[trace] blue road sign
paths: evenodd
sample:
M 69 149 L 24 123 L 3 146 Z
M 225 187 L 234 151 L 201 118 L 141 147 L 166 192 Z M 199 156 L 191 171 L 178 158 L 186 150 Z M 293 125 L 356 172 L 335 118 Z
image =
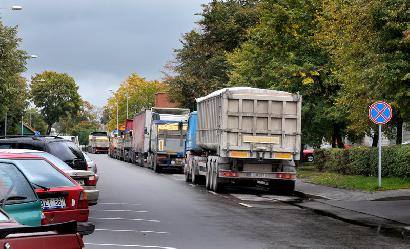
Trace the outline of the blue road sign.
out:
M 383 101 L 379 101 L 372 104 L 369 109 L 369 116 L 372 121 L 376 124 L 385 124 L 391 120 L 392 116 L 392 110 L 391 106 L 387 103 Z

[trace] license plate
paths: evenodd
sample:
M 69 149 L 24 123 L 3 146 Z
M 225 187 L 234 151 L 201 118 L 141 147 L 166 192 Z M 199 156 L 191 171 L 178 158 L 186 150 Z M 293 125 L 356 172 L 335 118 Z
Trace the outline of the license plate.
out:
M 77 182 L 77 183 L 82 186 L 85 185 L 85 180 L 83 179 L 79 179 L 75 181 Z
M 261 173 L 248 172 L 247 174 L 246 172 L 246 176 L 254 178 L 269 178 L 273 175 L 269 174 Z
M 66 207 L 65 199 L 62 197 L 58 198 L 53 198 L 41 199 L 41 203 L 42 207 L 43 210 L 56 209 L 61 209 Z

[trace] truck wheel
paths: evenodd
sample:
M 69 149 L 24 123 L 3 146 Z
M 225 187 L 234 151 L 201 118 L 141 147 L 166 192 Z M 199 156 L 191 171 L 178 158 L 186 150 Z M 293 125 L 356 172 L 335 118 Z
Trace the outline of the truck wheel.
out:
M 153 156 L 152 159 L 152 161 L 154 172 L 159 173 L 161 172 L 161 167 L 157 165 L 157 161 L 156 156 Z
M 212 177 L 212 190 L 217 193 L 219 193 L 223 191 L 223 183 L 222 185 L 221 181 L 218 176 L 218 169 L 217 164 L 215 161 L 215 165 Z
M 194 175 L 192 175 L 186 170 L 184 170 L 185 180 L 187 182 L 191 182 L 191 180 L 193 176 Z
M 210 167 L 211 169 L 210 165 L 207 165 L 206 179 L 205 180 L 206 184 L 204 185 L 206 185 L 206 189 L 210 190 L 210 184 L 211 186 L 210 181 L 211 183 L 210 179 L 211 177 Z

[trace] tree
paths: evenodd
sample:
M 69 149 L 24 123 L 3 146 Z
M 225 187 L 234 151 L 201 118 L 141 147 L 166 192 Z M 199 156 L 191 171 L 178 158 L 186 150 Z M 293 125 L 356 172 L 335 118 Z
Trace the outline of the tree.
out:
M 46 134 L 47 129 L 47 125 L 42 116 L 40 112 L 37 108 L 30 108 L 26 110 L 24 114 L 24 119 L 25 123 L 35 130 L 40 132 L 40 134 Z
M 148 81 L 141 77 L 136 74 L 132 74 L 121 84 L 119 89 L 115 93 L 108 101 L 108 102 L 104 109 L 105 116 L 109 116 L 108 126 L 108 130 L 112 130 L 116 129 L 116 107 L 118 102 L 119 112 L 119 122 L 120 124 L 124 122 L 126 118 L 126 98 L 128 94 L 129 106 L 128 108 L 129 112 L 129 118 L 132 118 L 136 113 L 140 112 L 142 108 L 150 108 L 154 105 L 155 97 L 155 93 L 168 90 L 167 89 L 166 85 L 161 83 L 157 81 Z
M 317 28 L 316 15 L 319 10 L 315 0 L 306 1 L 302 0 L 263 0 L 258 6 L 260 22 L 248 31 L 249 37 L 240 47 L 228 55 L 228 60 L 231 66 L 229 86 L 249 86 L 282 90 L 294 93 L 298 92 L 303 96 L 302 123 L 303 143 L 318 147 L 322 142 L 323 138 L 332 142 L 333 146 L 343 147 L 343 141 L 345 124 L 344 111 L 335 105 L 335 100 L 338 95 L 340 84 L 331 74 L 332 64 L 327 53 L 316 44 L 314 37 Z
M 232 51 L 240 45 L 246 38 L 247 29 L 257 23 L 258 19 L 258 14 L 255 7 L 259 1 L 255 0 L 236 0 L 220 1 L 215 0 L 210 3 L 203 6 L 202 17 L 198 24 L 199 30 L 195 29 L 183 35 L 182 42 L 182 49 L 175 49 L 176 55 L 175 61 L 171 66 L 172 74 L 166 74 L 165 82 L 169 85 L 170 92 L 177 102 L 184 106 L 192 109 L 196 108 L 195 98 L 199 97 L 226 86 L 229 80 L 228 74 L 229 70 L 229 65 L 226 59 L 226 53 Z
M 394 119 L 390 128 L 396 125 L 396 143 L 401 144 L 403 121 L 410 121 L 410 78 L 409 74 L 410 68 L 409 31 L 409 2 L 405 0 L 327 0 L 322 3 L 323 15 L 319 18 L 320 30 L 317 38 L 330 55 L 335 66 L 334 73 L 338 80 L 342 82 L 342 90 L 337 102 L 347 109 L 348 129 L 350 133 L 355 135 L 372 134 L 371 130 L 377 131 L 377 127 L 368 120 L 368 106 L 376 100 L 385 100 L 393 104 L 394 112 Z
M 67 117 L 75 114 L 79 111 L 81 103 L 81 99 L 78 91 L 78 87 L 73 78 L 67 74 L 50 71 L 46 71 L 32 77 L 31 91 L 30 91 L 33 102 L 40 109 L 44 119 L 48 126 L 47 129 L 47 134 L 50 134 L 52 126 L 61 118 Z
M 17 27 L 8 27 L 3 25 L 0 20 L 0 97 L 0 112 L 1 120 L 4 120 L 7 114 L 7 129 L 9 134 L 15 133 L 15 126 L 21 119 L 23 112 L 27 105 L 27 87 L 25 79 L 20 76 L 26 69 L 27 53 L 19 48 L 19 46 L 22 40 L 17 37 Z M 1 130 L 4 130 L 4 122 L 0 122 L 0 126 Z

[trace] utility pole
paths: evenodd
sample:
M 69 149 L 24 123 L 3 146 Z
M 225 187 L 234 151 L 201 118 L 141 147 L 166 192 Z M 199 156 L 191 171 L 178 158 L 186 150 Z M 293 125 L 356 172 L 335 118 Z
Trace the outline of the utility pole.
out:
M 129 100 L 128 89 L 129 91 L 128 86 L 128 81 L 126 84 L 126 117 L 128 120 L 129 113 L 128 108 L 129 110 Z
M 8 116 L 7 109 L 5 113 L 4 128 L 4 136 L 7 136 L 7 114 Z
M 21 134 L 23 137 L 24 133 L 24 129 L 23 120 L 24 116 L 22 114 L 21 123 Z

